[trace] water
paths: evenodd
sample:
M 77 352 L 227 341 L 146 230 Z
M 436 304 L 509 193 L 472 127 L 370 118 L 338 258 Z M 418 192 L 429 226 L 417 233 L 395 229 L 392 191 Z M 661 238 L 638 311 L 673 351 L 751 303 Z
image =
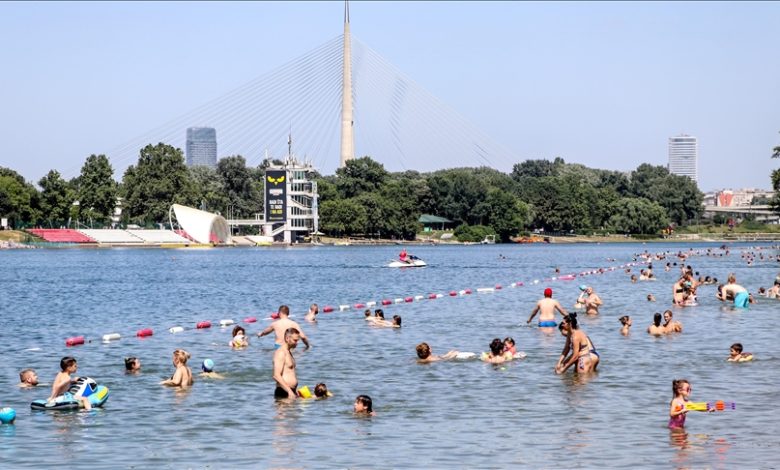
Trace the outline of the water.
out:
M 700 287 L 700 307 L 674 310 L 685 331 L 679 335 L 653 339 L 644 332 L 653 315 L 669 306 L 676 269 L 666 274 L 656 261 L 657 282 L 629 283 L 628 274 L 616 271 L 575 280 L 528 285 L 529 281 L 554 276 L 554 266 L 567 273 L 623 264 L 641 250 L 688 249 L 691 245 L 417 246 L 411 251 L 430 263 L 426 269 L 399 270 L 382 267 L 397 254 L 397 247 L 325 247 L 282 249 L 214 249 L 210 250 L 112 249 L 1 251 L 2 363 L 0 367 L 0 405 L 17 409 L 17 424 L 0 426 L 0 466 L 9 468 L 69 466 L 78 468 L 121 467 L 397 468 L 401 467 L 560 468 L 623 467 L 766 468 L 779 466 L 780 422 L 775 416 L 780 365 L 774 325 L 780 302 L 762 299 L 748 311 L 732 312 L 714 298 L 715 286 Z M 285 302 L 299 321 L 311 301 L 322 307 L 466 289 L 475 294 L 385 307 L 386 314 L 403 316 L 402 330 L 367 327 L 360 311 L 321 313 L 317 325 L 302 324 L 314 347 L 297 355 L 300 385 L 326 382 L 335 396 L 327 400 L 274 403 L 271 361 L 272 338 L 252 338 L 249 350 L 230 351 L 228 329 L 193 330 L 199 320 L 264 318 Z M 580 321 L 602 355 L 598 374 L 587 379 L 552 373 L 564 339 L 524 325 L 547 284 L 566 308 L 572 307 L 583 281 L 593 286 L 605 302 L 600 317 Z M 63 355 L 77 356 L 80 372 L 110 387 L 111 396 L 103 410 L 72 413 L 31 412 L 28 402 L 48 396 L 49 388 L 17 389 L 18 370 L 33 366 L 43 382 L 51 383 Z M 528 358 L 500 367 L 469 361 L 416 365 L 414 346 L 424 340 L 440 355 L 450 349 L 478 352 L 487 350 L 491 338 L 513 336 Z M 729 258 L 695 257 L 688 262 L 703 274 L 725 279 L 732 270 L 749 290 L 770 286 L 780 267 L 776 261 L 759 261 L 748 267 L 735 247 Z M 737 411 L 689 414 L 686 435 L 672 435 L 666 427 L 672 380 L 683 376 L 693 383 L 693 401 L 724 400 L 737 402 Z M 190 391 L 180 392 L 157 385 L 172 373 L 171 352 L 180 347 L 189 350 L 194 373 L 207 356 L 227 378 L 221 381 L 197 380 Z M 350 412 L 356 395 L 367 394 L 373 398 L 377 417 L 360 419 Z M 750 364 L 725 363 L 730 344 L 740 341 L 757 358 Z M 141 375 L 124 375 L 123 357 L 138 356 L 143 363 Z M 635 322 L 630 337 L 621 337 L 617 317 L 629 313 Z M 66 349 L 64 339 L 79 334 L 96 341 Z M 98 339 L 111 331 L 122 333 L 122 340 L 104 346 Z M 155 336 L 140 341 L 133 334 L 145 326 L 155 329 Z M 505 286 L 493 294 L 476 294 L 477 287 Z M 247 329 L 251 335 L 269 323 L 262 319 Z M 180 324 L 189 330 L 172 336 L 167 329 Z M 660 300 L 652 305 L 644 299 L 649 292 Z M 526 281 L 525 287 L 508 288 L 515 281 Z

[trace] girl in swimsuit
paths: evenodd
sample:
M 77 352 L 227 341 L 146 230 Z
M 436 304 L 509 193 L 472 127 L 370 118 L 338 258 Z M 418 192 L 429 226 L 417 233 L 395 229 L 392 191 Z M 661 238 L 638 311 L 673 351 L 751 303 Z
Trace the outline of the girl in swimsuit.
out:
M 596 371 L 600 358 L 593 344 L 589 338 L 578 326 L 576 313 L 572 312 L 563 318 L 561 332 L 566 334 L 566 343 L 555 369 L 556 374 L 561 374 L 574 364 L 577 363 L 576 372 L 581 373 Z
M 691 385 L 687 380 L 683 379 L 673 380 L 673 399 L 670 404 L 670 419 L 668 425 L 669 429 L 683 429 L 685 423 L 686 415 L 688 411 L 685 406 L 691 391 Z

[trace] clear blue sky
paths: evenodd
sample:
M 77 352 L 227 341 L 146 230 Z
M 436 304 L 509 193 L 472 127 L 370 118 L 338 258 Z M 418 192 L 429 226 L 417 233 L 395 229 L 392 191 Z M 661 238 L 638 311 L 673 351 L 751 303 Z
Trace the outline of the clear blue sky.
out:
M 630 170 L 643 162 L 666 165 L 668 136 L 685 133 L 699 137 L 699 181 L 701 189 L 755 187 L 770 188 L 769 174 L 780 162 L 769 158 L 773 146 L 780 144 L 780 2 L 720 2 L 662 3 L 352 2 L 352 34 L 496 140 L 525 158 L 555 158 L 599 168 Z M 168 2 L 39 2 L 0 2 L 0 142 L 0 165 L 15 169 L 34 182 L 52 168 L 72 177 L 89 154 L 107 151 L 342 34 L 343 2 Z M 115 165 L 116 177 L 120 179 L 126 165 Z M 202 64 L 193 74 L 191 64 Z

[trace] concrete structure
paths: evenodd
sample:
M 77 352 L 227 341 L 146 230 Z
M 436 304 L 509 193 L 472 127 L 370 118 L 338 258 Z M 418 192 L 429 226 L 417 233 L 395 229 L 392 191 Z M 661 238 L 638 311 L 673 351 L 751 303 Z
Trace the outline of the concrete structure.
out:
M 772 199 L 774 195 L 773 191 L 750 188 L 744 188 L 746 189 L 732 190 L 728 189 L 715 192 L 715 196 L 714 205 L 721 207 L 743 207 L 752 205 L 755 199 L 768 200 Z M 764 201 L 760 201 L 760 203 L 765 203 Z
M 186 134 L 186 162 L 187 166 L 207 166 L 212 168 L 216 168 L 217 158 L 217 152 L 216 129 L 207 127 L 192 127 L 187 129 Z
M 300 163 L 293 155 L 288 155 L 282 165 L 268 167 L 266 171 L 265 184 L 265 196 L 266 206 L 263 224 L 263 235 L 270 237 L 276 242 L 293 243 L 304 241 L 307 236 L 318 233 L 318 203 L 317 183 L 309 178 L 310 173 L 314 170 L 313 166 L 308 162 Z M 283 203 L 275 205 L 282 211 L 279 217 L 271 217 L 271 210 L 269 205 L 274 191 L 278 191 L 277 196 L 284 199 Z M 284 180 L 280 182 L 279 174 L 284 175 Z M 275 189 L 272 180 L 277 182 Z M 272 174 L 277 176 L 269 178 Z
M 354 158 L 353 112 L 351 70 L 351 44 L 349 22 L 349 14 L 348 3 L 345 3 L 344 43 L 343 54 L 343 81 L 342 96 L 341 141 L 340 168 L 346 166 L 346 161 Z
M 689 177 L 698 184 L 697 162 L 698 158 L 698 145 L 696 137 L 682 134 L 680 136 L 670 137 L 668 147 L 668 169 L 670 173 Z

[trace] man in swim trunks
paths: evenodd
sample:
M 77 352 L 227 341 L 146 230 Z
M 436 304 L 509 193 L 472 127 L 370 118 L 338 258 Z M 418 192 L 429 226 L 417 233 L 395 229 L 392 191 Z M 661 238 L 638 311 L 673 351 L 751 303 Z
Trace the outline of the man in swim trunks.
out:
M 37 373 L 32 369 L 26 369 L 21 371 L 19 375 L 20 379 L 19 387 L 25 388 L 29 388 L 36 387 L 39 383 Z
M 749 302 L 749 295 L 747 290 L 742 286 L 736 283 L 735 275 L 732 272 L 728 277 L 728 283 L 722 287 L 716 295 L 716 298 L 722 301 L 733 300 L 735 307 L 746 308 Z
M 275 349 L 279 349 L 283 345 L 285 332 L 292 327 L 299 332 L 300 338 L 304 343 L 307 350 L 310 346 L 308 339 L 301 328 L 298 323 L 288 318 L 289 314 L 289 307 L 285 305 L 279 306 L 279 319 L 274 321 L 265 329 L 261 332 L 257 334 L 258 338 L 274 332 L 275 334 Z
M 538 301 L 527 322 L 529 325 L 538 312 L 540 314 L 538 326 L 541 328 L 547 328 L 543 331 L 549 331 L 556 326 L 555 317 L 555 313 L 556 309 L 563 317 L 567 315 L 566 311 L 557 300 L 552 299 L 552 295 L 553 293 L 551 288 L 546 288 L 544 291 L 544 298 Z
M 275 399 L 296 399 L 297 395 L 297 387 L 298 383 L 296 373 L 296 363 L 291 351 L 296 347 L 299 340 L 302 339 L 300 331 L 295 328 L 288 328 L 284 333 L 284 344 L 274 352 L 273 361 L 273 378 L 277 383 L 274 394 Z

